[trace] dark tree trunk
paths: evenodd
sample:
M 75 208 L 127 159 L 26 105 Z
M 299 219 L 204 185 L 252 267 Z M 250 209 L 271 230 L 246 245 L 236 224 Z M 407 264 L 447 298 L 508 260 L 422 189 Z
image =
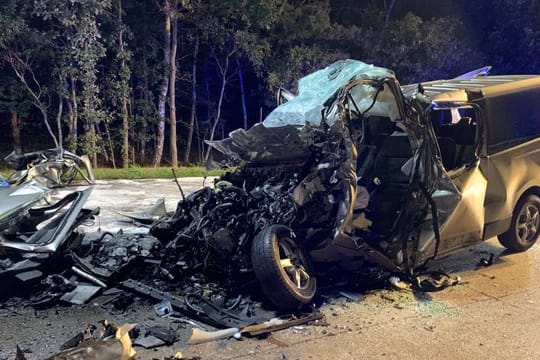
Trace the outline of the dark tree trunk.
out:
M 202 140 L 201 132 L 200 131 L 199 122 L 196 116 L 195 121 L 195 129 L 197 136 L 198 151 L 198 155 L 199 163 L 203 163 L 204 148 Z
M 11 116 L 11 130 L 13 142 L 13 147 L 16 153 L 22 153 L 21 141 L 20 132 L 21 125 L 21 121 L 18 115 L 18 113 L 12 111 Z
M 197 94 L 197 87 L 196 89 L 197 81 L 197 61 L 199 46 L 199 38 L 197 35 L 196 39 L 193 56 L 192 75 L 192 102 L 191 107 L 190 122 L 188 126 L 188 134 L 185 152 L 184 157 L 184 163 L 188 165 L 190 158 L 190 153 L 193 140 L 194 127 L 196 116 Z
M 247 110 L 245 93 L 243 72 L 241 64 L 239 59 L 237 56 L 236 61 L 238 70 L 238 74 L 240 86 L 241 93 L 242 107 L 243 121 L 243 125 L 244 129 L 248 129 L 248 117 Z
M 63 149 L 63 138 L 62 125 L 63 105 L 63 98 L 59 94 L 58 99 L 59 102 L 58 107 L 57 116 L 56 121 L 58 137 L 58 146 Z
M 118 24 L 119 30 L 118 38 L 119 52 L 122 56 L 121 65 L 120 63 L 122 89 L 121 100 L 122 122 L 122 168 L 129 168 L 129 124 L 130 122 L 128 110 L 129 95 L 128 88 L 128 79 L 124 78 L 128 70 L 124 53 L 125 52 L 123 39 L 122 18 L 122 1 L 118 0 Z M 109 139 L 112 155 L 114 152 L 112 147 L 112 143 L 109 132 L 107 127 L 107 135 Z M 113 165 L 116 169 L 114 162 L 114 154 L 113 157 Z
M 146 0 L 143 0 L 143 37 L 144 43 L 142 53 L 142 58 L 143 89 L 144 107 L 141 124 L 140 134 L 138 138 L 139 142 L 139 161 L 146 166 L 146 149 L 147 143 L 148 121 L 149 116 L 148 109 L 150 105 L 150 94 L 148 74 L 148 55 L 147 51 L 148 41 L 148 20 L 146 16 Z
M 166 103 L 169 86 L 170 59 L 171 45 L 171 9 L 170 0 L 165 0 L 164 12 L 165 12 L 164 41 L 163 76 L 158 103 L 158 119 L 156 139 L 155 154 L 153 162 L 153 167 L 159 167 L 162 159 L 165 135 L 166 109 Z
M 170 150 L 171 164 L 173 168 L 178 168 L 177 129 L 176 106 L 176 75 L 177 71 L 176 60 L 177 46 L 178 24 L 179 23 L 175 15 L 172 20 L 172 32 L 170 62 L 171 68 L 169 85 L 170 83 L 169 96 L 170 118 L 170 144 L 169 142 Z
M 70 94 L 71 96 L 69 104 L 70 104 L 70 114 L 73 116 L 70 116 L 69 132 L 70 142 L 70 146 L 72 151 L 76 151 L 77 147 L 78 137 L 78 107 L 76 91 L 76 85 L 74 80 L 71 76 L 70 81 L 70 86 L 71 90 Z
M 139 137 L 140 147 L 139 152 L 139 156 L 141 163 L 146 164 L 146 147 L 147 143 L 148 121 L 149 113 L 147 109 L 150 104 L 150 92 L 149 85 L 148 74 L 145 63 L 144 78 L 144 103 L 145 103 L 142 122 L 141 127 L 141 132 L 142 136 Z
M 97 147 L 96 149 L 97 144 L 96 137 L 97 137 L 96 133 L 96 129 L 94 126 L 95 124 L 91 123 L 93 124 L 88 124 L 88 131 L 85 135 L 87 136 L 88 140 L 88 145 L 89 151 L 88 155 L 90 158 L 92 162 L 92 166 L 93 168 L 97 168 Z
M 111 154 L 110 158 L 113 168 L 117 169 L 116 168 L 116 163 L 114 153 L 114 147 L 110 133 L 110 130 L 107 121 L 104 121 L 105 131 L 106 133 L 108 146 L 110 150 Z M 108 158 L 107 152 L 105 146 L 103 146 L 103 150 L 106 161 L 108 162 Z

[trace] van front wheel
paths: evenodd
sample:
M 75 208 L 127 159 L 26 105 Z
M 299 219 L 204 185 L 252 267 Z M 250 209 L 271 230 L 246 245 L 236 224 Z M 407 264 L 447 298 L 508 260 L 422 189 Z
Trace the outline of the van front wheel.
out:
M 310 260 L 303 250 L 291 236 L 291 231 L 288 227 L 281 225 L 271 225 L 263 230 L 254 238 L 252 246 L 252 263 L 254 271 L 264 293 L 272 303 L 281 310 L 290 310 L 297 309 L 313 300 L 316 290 L 316 280 Z
M 530 195 L 519 201 L 514 211 L 511 223 L 510 229 L 506 232 L 498 236 L 499 242 L 508 249 L 515 252 L 521 252 L 526 250 L 533 246 L 537 240 L 540 234 L 540 197 L 534 195 Z

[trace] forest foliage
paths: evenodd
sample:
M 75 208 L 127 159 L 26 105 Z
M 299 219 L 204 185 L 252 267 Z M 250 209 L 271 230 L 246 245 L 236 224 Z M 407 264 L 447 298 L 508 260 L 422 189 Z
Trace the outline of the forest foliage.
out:
M 1 151 L 28 151 L 40 146 L 62 146 L 70 150 L 90 155 L 95 165 L 118 167 L 137 165 L 185 165 L 204 162 L 211 155 L 203 140 L 221 139 L 237 127 L 246 128 L 261 120 L 275 104 L 274 95 L 279 86 L 294 91 L 298 78 L 339 59 L 353 58 L 393 69 L 401 83 L 452 77 L 484 65 L 494 65 L 494 73 L 538 73 L 540 44 L 538 3 L 530 0 L 499 0 L 491 1 L 441 0 L 436 7 L 430 1 L 378 0 L 96 0 L 1 0 L 0 5 L 0 135 L 2 142 Z

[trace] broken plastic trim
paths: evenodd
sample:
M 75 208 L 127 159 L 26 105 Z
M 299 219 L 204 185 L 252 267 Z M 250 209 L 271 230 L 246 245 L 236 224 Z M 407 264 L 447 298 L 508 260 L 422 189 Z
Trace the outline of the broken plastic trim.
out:
M 71 193 L 54 205 L 46 208 L 43 213 L 54 208 L 58 204 L 63 205 L 69 202 L 72 202 L 71 208 L 65 213 L 59 222 L 55 227 L 52 234 L 48 237 L 52 239 L 48 244 L 44 245 L 33 243 L 29 243 L 10 241 L 0 234 L 0 247 L 4 247 L 27 252 L 52 253 L 56 251 L 69 236 L 85 202 L 88 198 L 93 188 L 89 188 L 82 191 Z M 30 239 L 34 238 L 38 234 L 42 235 L 42 234 L 53 230 L 48 228 L 51 224 L 37 231 Z M 38 212 L 39 208 L 34 211 Z M 40 236 L 38 240 L 42 240 Z

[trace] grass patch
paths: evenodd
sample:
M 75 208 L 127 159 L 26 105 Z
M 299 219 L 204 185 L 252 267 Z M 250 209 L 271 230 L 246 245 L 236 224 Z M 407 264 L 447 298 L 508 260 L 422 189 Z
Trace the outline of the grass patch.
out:
M 125 169 L 121 168 L 117 169 L 107 168 L 100 168 L 94 169 L 94 172 L 96 179 L 141 179 L 164 178 L 174 178 L 170 167 L 161 167 L 157 168 L 149 167 L 141 167 L 135 166 Z M 180 167 L 175 169 L 176 176 L 180 178 L 185 177 L 214 176 L 219 176 L 225 172 L 222 170 L 213 170 L 209 171 L 202 167 L 198 167 Z
M 132 166 L 126 169 L 120 168 L 116 169 L 110 168 L 100 168 L 94 169 L 95 178 L 99 180 L 126 179 L 142 179 L 165 178 L 174 178 L 170 167 L 158 167 L 160 168 Z M 213 170 L 209 171 L 201 166 L 194 166 L 190 167 L 181 167 L 174 169 L 178 178 L 187 177 L 219 176 L 226 172 L 223 170 Z M 0 174 L 7 178 L 14 170 L 7 168 L 0 168 Z M 77 178 L 82 179 L 79 175 Z

